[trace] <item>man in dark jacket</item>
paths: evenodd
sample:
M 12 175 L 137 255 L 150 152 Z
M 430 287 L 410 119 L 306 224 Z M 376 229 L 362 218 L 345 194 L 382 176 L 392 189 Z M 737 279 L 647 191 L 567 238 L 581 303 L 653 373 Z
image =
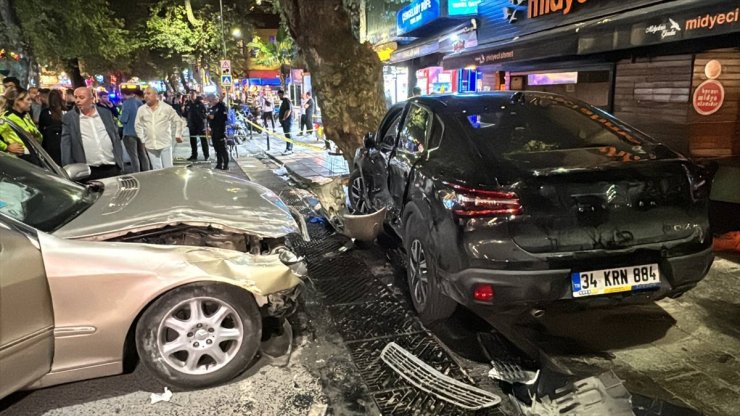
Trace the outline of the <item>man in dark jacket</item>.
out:
M 135 128 L 135 120 L 139 107 L 143 105 L 142 101 L 137 97 L 134 91 L 129 89 L 123 92 L 125 99 L 123 103 L 120 118 L 123 128 L 123 137 L 122 141 L 130 158 L 132 172 L 141 172 L 150 170 L 149 158 L 144 145 L 140 138 L 138 138 Z
M 190 137 L 191 155 L 188 161 L 196 161 L 198 155 L 197 144 L 199 138 L 205 161 L 209 159 L 209 149 L 207 139 L 205 135 L 205 127 L 206 109 L 201 97 L 197 96 L 192 103 L 187 106 L 187 120 L 189 129 Z
M 122 148 L 121 141 L 118 135 L 118 129 L 110 111 L 95 105 L 92 91 L 88 88 L 81 87 L 74 90 L 75 108 L 64 115 L 62 119 L 61 152 L 62 164 L 85 163 L 91 167 L 91 174 L 88 180 L 100 179 L 118 175 L 123 167 Z
M 283 90 L 278 90 L 278 96 L 281 102 L 279 109 L 278 118 L 284 132 L 284 136 L 288 139 L 285 150 L 282 154 L 289 154 L 293 152 L 293 145 L 290 132 L 291 132 L 292 122 L 292 105 L 290 100 L 286 97 Z
M 212 142 L 217 156 L 217 160 L 216 169 L 224 170 L 228 170 L 229 156 L 226 146 L 226 126 L 228 114 L 227 108 L 219 96 L 213 95 L 208 97 L 211 107 L 208 116 Z

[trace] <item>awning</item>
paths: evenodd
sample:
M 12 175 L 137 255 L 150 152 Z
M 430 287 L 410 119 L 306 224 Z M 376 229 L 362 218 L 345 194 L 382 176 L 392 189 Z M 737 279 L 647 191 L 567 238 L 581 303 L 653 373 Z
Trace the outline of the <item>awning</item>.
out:
M 278 68 L 273 70 L 248 70 L 246 75 L 250 78 L 259 78 L 264 79 L 275 78 L 279 78 L 279 72 Z
M 679 0 L 673 2 L 660 4 L 618 14 L 569 25 L 517 38 L 510 41 L 484 45 L 446 56 L 443 61 L 444 69 L 452 69 L 474 66 L 502 64 L 516 62 L 582 55 L 661 44 L 718 35 L 740 31 L 740 6 L 724 0 L 706 0 L 699 2 L 692 0 Z

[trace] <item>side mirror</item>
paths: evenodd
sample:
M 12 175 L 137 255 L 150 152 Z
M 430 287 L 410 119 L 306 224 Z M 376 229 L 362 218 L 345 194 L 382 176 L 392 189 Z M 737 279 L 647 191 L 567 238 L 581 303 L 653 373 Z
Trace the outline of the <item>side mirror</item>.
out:
M 367 149 L 375 148 L 376 144 L 375 138 L 375 134 L 370 132 L 369 132 L 365 135 L 364 140 L 364 147 Z
M 66 172 L 68 177 L 73 181 L 78 181 L 83 180 L 87 178 L 91 175 L 91 171 L 90 167 L 86 164 L 82 163 L 73 163 L 75 164 L 70 164 L 63 167 L 64 171 Z

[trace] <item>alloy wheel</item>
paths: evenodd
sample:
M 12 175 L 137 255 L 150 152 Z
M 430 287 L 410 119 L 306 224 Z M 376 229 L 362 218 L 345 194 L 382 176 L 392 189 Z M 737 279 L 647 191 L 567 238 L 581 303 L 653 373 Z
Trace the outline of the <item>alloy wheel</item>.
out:
M 429 284 L 427 262 L 422 243 L 418 239 L 414 239 L 411 244 L 409 256 L 409 262 L 410 284 L 411 293 L 417 305 L 423 309 L 427 301 L 429 289 Z
M 186 300 L 178 304 L 167 312 L 158 329 L 157 346 L 162 357 L 167 364 L 178 371 L 192 375 L 202 375 L 212 373 L 222 368 L 233 360 L 242 343 L 244 332 L 242 321 L 232 306 L 221 300 L 209 297 L 198 297 Z
M 350 201 L 352 202 L 352 206 L 355 213 L 363 214 L 367 212 L 367 204 L 365 200 L 365 184 L 363 176 L 359 176 L 354 179 L 350 185 Z

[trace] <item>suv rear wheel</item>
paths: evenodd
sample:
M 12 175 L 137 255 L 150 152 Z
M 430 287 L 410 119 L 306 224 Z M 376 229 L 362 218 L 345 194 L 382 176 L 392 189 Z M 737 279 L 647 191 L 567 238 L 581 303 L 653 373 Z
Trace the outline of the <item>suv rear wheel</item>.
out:
M 455 310 L 457 305 L 455 301 L 443 294 L 440 287 L 436 267 L 433 245 L 429 238 L 429 230 L 425 229 L 426 225 L 415 214 L 408 218 L 405 234 L 405 245 L 407 256 L 407 279 L 410 293 L 414 307 L 419 315 L 421 321 L 425 324 L 450 317 Z

